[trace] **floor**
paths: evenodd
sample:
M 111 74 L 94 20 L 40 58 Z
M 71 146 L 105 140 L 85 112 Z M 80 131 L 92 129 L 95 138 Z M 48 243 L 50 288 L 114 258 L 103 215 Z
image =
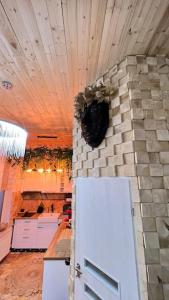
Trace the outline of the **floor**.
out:
M 0 264 L 0 300 L 41 300 L 42 288 L 43 263 L 43 253 L 10 253 Z

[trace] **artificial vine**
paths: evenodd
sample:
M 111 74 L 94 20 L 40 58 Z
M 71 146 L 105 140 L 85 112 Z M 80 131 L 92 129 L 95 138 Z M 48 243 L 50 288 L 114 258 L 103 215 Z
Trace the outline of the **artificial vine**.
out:
M 67 173 L 70 175 L 72 167 L 72 160 L 73 150 L 70 148 L 53 148 L 53 149 L 46 147 L 38 147 L 38 148 L 31 149 L 33 148 L 26 149 L 25 153 L 24 158 L 18 158 L 14 156 L 10 156 L 8 157 L 8 161 L 11 165 L 13 167 L 17 165 L 22 165 L 23 170 L 25 170 L 30 167 L 30 164 L 34 164 L 34 171 L 36 166 L 36 165 L 40 164 L 43 160 L 44 161 L 50 166 L 56 168 L 58 163 L 65 163 L 66 169 L 67 169 Z

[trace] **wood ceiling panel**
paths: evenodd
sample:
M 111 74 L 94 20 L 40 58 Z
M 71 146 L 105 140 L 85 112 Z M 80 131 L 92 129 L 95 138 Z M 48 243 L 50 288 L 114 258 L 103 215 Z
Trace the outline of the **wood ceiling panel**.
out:
M 87 85 L 92 82 L 109 68 L 127 55 L 144 54 L 154 55 L 159 54 L 169 54 L 169 15 L 168 0 L 60 0 L 0 0 L 0 84 L 4 79 L 12 82 L 13 88 L 9 91 L 0 88 L 0 118 L 20 124 L 32 133 L 59 133 L 68 141 L 71 136 L 73 113 L 73 97 Z

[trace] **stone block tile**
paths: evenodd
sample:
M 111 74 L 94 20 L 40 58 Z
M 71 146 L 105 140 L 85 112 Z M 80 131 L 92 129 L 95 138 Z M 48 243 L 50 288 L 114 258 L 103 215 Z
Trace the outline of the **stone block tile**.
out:
M 138 176 L 138 179 L 139 189 L 152 189 L 152 178 L 148 176 Z
M 156 224 L 157 230 L 159 237 L 160 248 L 169 248 L 169 217 L 164 218 L 166 217 L 161 218 L 157 217 L 159 218 L 156 218 Z
M 160 258 L 159 249 L 157 249 L 145 248 L 145 260 L 146 264 L 160 264 Z
M 166 120 L 166 113 L 164 109 L 154 109 L 153 113 L 155 121 L 156 120 Z
M 119 86 L 119 96 L 120 96 L 124 95 L 128 93 L 128 87 L 126 83 L 121 86 Z M 120 76 L 119 75 L 119 79 L 121 77 L 121 78 L 125 76 Z
M 129 141 L 133 141 L 134 139 L 134 134 L 132 130 L 131 131 L 123 132 L 122 135 L 122 139 L 124 143 Z
M 130 101 L 128 100 L 126 101 L 120 105 L 120 113 L 122 114 L 128 111 L 130 111 Z
M 159 238 L 157 233 L 155 232 L 145 232 L 143 233 L 145 248 L 159 248 Z
M 153 202 L 158 203 L 167 203 L 169 200 L 169 196 L 167 192 L 167 190 L 163 189 L 153 189 L 152 192 Z
M 157 64 L 157 58 L 155 57 L 151 57 L 147 56 L 146 59 L 147 64 L 150 65 L 156 66 Z
M 156 120 L 152 119 L 147 119 L 145 120 L 144 121 L 144 126 L 145 130 L 156 130 Z
M 105 158 L 100 158 L 95 160 L 94 161 L 94 168 L 105 167 L 107 166 L 107 159 Z
M 154 283 L 148 283 L 148 299 L 151 300 L 164 300 L 163 292 L 163 288 L 162 284 Z
M 156 164 L 160 163 L 160 159 L 159 154 L 158 152 L 150 152 L 148 153 L 149 161 L 151 164 Z
M 122 166 L 117 166 L 116 168 L 117 172 L 117 176 L 135 176 L 136 174 L 136 172 L 135 165 L 120 165 Z
M 142 92 L 142 107 L 145 111 L 145 109 L 148 110 L 152 110 L 153 108 L 153 100 L 151 98 L 151 94 L 148 98 L 148 96 L 146 97 Z
M 135 162 L 135 158 L 134 153 L 127 153 L 123 155 L 124 160 L 124 164 L 134 164 Z
M 137 120 L 143 120 L 144 118 L 144 112 L 142 108 L 132 108 L 131 111 L 131 117 L 134 121 L 134 119 Z
M 111 108 L 113 109 L 119 106 L 120 106 L 120 97 L 118 96 L 114 98 L 111 100 Z
M 149 162 L 149 156 L 147 152 L 145 151 L 138 151 L 140 152 L 135 152 L 135 160 L 137 164 L 148 164 Z
M 160 261 L 162 266 L 169 266 L 169 249 L 165 249 L 167 248 L 163 249 L 160 249 Z
M 129 65 L 136 65 L 137 63 L 136 56 L 127 56 L 126 59 L 126 64 Z
M 136 174 L 139 176 L 150 176 L 150 172 L 149 165 L 147 164 L 137 164 L 136 167 Z
M 131 100 L 137 99 L 141 99 L 141 93 L 140 89 L 130 89 L 129 92 L 129 96 Z
M 88 169 L 88 176 L 91 177 L 100 177 L 100 168 L 95 168 L 91 169 Z
M 168 284 L 169 284 L 169 267 L 162 266 L 162 271 L 161 269 L 162 273 L 162 279 L 163 283 Z
M 156 130 L 146 130 L 145 133 L 145 139 L 148 140 L 156 141 L 157 139 L 157 137 Z
M 167 151 L 165 152 L 160 152 L 159 156 L 160 154 L 160 162 L 163 164 L 169 164 L 169 152 Z
M 164 284 L 163 286 L 164 296 L 164 300 L 168 300 L 169 298 L 169 284 Z
M 163 130 L 167 129 L 167 124 L 166 120 L 156 120 L 156 129 L 159 130 Z
M 113 116 L 112 117 L 112 124 L 113 126 L 121 124 L 122 120 L 122 115 L 123 114 L 119 113 Z
M 125 165 L 124 164 L 124 160 L 123 155 L 115 155 L 112 157 L 108 157 L 108 166 Z
M 132 120 L 133 128 L 134 129 L 144 129 L 144 120 Z
M 156 220 L 154 216 L 154 218 L 152 217 L 143 217 L 142 219 L 143 227 L 143 231 L 146 232 L 156 232 L 157 228 L 156 230 Z
M 147 74 L 148 72 L 148 65 L 147 64 L 139 63 L 137 65 L 137 72 L 143 74 Z
M 169 141 L 169 131 L 164 129 L 165 130 L 157 130 L 157 137 L 158 141 Z
M 148 119 L 148 120 L 153 118 L 153 110 L 148 110 L 144 109 L 144 120 Z
M 161 150 L 160 145 L 161 144 L 157 141 L 153 140 L 147 140 L 146 143 L 146 150 L 149 152 L 159 152 Z
M 140 109 L 144 108 L 142 106 L 142 100 L 140 99 L 132 99 L 130 100 L 131 108 L 135 109 L 139 108 Z M 130 118 L 131 116 L 131 111 L 130 113 Z
M 148 265 L 147 268 L 148 282 L 153 283 L 158 283 L 156 284 L 162 283 L 162 268 L 159 263 L 159 265 L 155 265 L 151 264 L 153 265 Z
M 129 153 L 134 152 L 134 148 L 133 141 L 129 141 L 127 142 L 126 142 L 121 145 L 122 147 L 122 153 Z
M 152 190 L 147 190 L 149 189 L 145 190 L 141 190 L 139 191 L 140 197 L 140 202 L 147 203 L 151 203 L 153 201 Z
M 101 149 L 99 150 L 100 154 L 99 152 L 99 157 L 102 158 L 104 158 L 114 156 L 114 146 L 112 145 L 110 146 L 105 147 L 107 148 Z
M 164 187 L 167 189 L 169 189 L 169 176 L 164 176 Z
M 152 203 L 142 203 L 141 206 L 142 216 L 145 217 L 155 217 L 155 211 L 154 204 Z
M 150 164 L 150 176 L 163 176 L 164 175 L 163 166 L 162 164 Z
M 123 122 L 122 122 L 121 126 L 121 130 L 122 132 L 126 132 L 132 130 L 132 124 L 131 120 L 127 120 Z
M 83 167 L 84 169 L 93 168 L 94 165 L 93 160 L 87 160 L 83 162 Z
M 164 176 L 169 176 L 169 164 L 163 166 L 164 170 Z
M 112 177 L 116 176 L 116 168 L 112 166 L 110 167 L 101 168 L 100 171 L 101 172 L 100 175 L 102 177 Z
M 137 141 L 142 140 L 144 141 L 146 138 L 145 130 L 141 129 L 134 129 L 134 136 L 135 140 L 139 140 Z
M 108 140 L 107 138 L 107 144 L 108 146 L 113 145 L 121 144 L 122 142 L 122 135 L 123 134 L 119 133 L 117 134 L 116 134 L 111 137 L 110 136 Z
M 155 189 L 163 189 L 164 187 L 164 181 L 162 176 L 160 177 L 151 177 L 152 184 L 152 188 Z
M 86 169 L 81 169 L 83 170 L 78 170 L 78 177 L 87 177 L 88 175 L 88 170 Z
M 134 147 L 134 151 L 137 152 L 146 152 L 146 142 L 144 141 L 134 141 L 133 143 Z
M 96 149 L 92 151 L 87 154 L 88 159 L 90 160 L 99 158 L 99 151 L 100 150 Z

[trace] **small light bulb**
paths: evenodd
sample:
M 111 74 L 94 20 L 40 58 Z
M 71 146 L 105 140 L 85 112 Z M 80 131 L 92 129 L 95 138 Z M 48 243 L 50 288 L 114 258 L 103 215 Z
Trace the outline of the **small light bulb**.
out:
M 40 169 L 38 169 L 39 174 L 40 173 L 43 173 L 44 171 L 44 169 L 42 168 Z
M 32 169 L 27 169 L 26 172 L 31 173 L 32 171 Z
M 49 169 L 51 168 L 45 170 L 47 171 L 45 172 L 49 173 L 53 170 Z
M 57 169 L 58 174 L 59 173 L 62 173 L 64 171 L 61 169 Z

